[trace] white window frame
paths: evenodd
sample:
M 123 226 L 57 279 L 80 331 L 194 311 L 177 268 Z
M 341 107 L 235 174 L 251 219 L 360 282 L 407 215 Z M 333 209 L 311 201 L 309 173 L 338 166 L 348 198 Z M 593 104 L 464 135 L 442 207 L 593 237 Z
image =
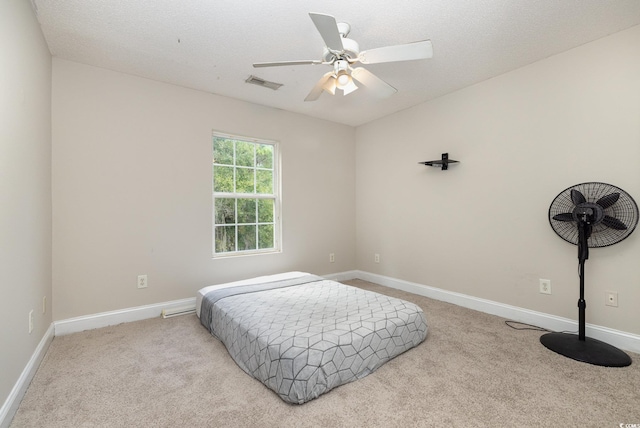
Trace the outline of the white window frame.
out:
M 277 141 L 235 135 L 214 131 L 212 136 L 211 145 L 211 152 L 213 161 L 211 171 L 212 207 L 212 258 L 222 258 L 266 254 L 281 253 L 282 249 L 281 198 L 280 147 Z M 214 168 L 216 164 L 213 158 L 214 142 L 216 138 L 221 138 L 252 143 L 254 144 L 271 145 L 273 148 L 273 194 L 248 193 L 241 193 L 231 192 L 216 192 L 214 189 Z M 274 219 L 273 223 L 274 231 L 274 248 L 245 250 L 238 250 L 237 246 L 238 240 L 237 226 L 243 224 L 237 222 L 237 211 L 236 214 L 236 222 L 228 225 L 236 225 L 236 251 L 216 252 L 216 221 L 215 202 L 216 198 L 224 198 L 241 199 L 249 197 L 255 199 L 273 199 L 274 203 Z M 234 168 L 234 184 L 235 182 L 235 166 Z M 235 150 L 234 152 L 234 166 L 235 164 Z M 253 170 L 260 170 L 254 166 Z

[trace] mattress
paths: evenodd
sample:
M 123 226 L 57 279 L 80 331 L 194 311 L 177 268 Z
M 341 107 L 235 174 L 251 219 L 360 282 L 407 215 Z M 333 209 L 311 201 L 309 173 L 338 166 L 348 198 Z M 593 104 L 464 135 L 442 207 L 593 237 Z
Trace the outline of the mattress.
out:
M 204 288 L 198 292 L 196 309 L 202 325 L 225 345 L 231 356 L 241 369 L 264 384 L 288 403 L 303 404 L 340 385 L 365 377 L 393 358 L 423 342 L 427 334 L 427 321 L 421 308 L 410 302 L 350 286 L 303 272 L 289 272 L 284 274 L 262 277 Z

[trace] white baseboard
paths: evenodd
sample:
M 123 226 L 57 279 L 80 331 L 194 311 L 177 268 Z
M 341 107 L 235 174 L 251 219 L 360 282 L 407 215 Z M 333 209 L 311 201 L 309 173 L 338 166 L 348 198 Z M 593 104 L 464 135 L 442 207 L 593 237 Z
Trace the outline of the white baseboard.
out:
M 137 321 L 161 316 L 163 309 L 182 308 L 192 305 L 195 310 L 195 305 L 196 299 L 196 297 L 178 300 L 124 309 L 78 317 L 54 322 L 55 330 L 55 336 L 58 336 L 72 333 L 115 325 L 127 322 Z
M 578 321 L 501 303 L 411 282 L 357 270 L 328 275 L 324 277 L 336 280 L 361 279 L 385 286 L 409 292 L 423 296 L 516 321 L 534 325 L 554 331 L 578 331 Z M 587 323 L 585 327 L 586 336 L 603 341 L 626 351 L 640 353 L 640 336 L 630 333 Z
M 357 270 L 351 270 L 353 271 L 348 271 L 337 273 L 322 275 L 321 276 L 328 279 L 336 281 L 344 281 L 357 278 L 362 278 L 358 275 L 362 274 L 362 272 Z
M 11 392 L 0 410 L 0 428 L 7 428 L 13 417 L 54 336 L 62 335 L 161 316 L 163 309 L 182 308 L 195 305 L 196 297 L 96 314 L 57 321 L 51 324 Z M 358 278 L 392 288 L 401 290 L 509 319 L 539 326 L 554 331 L 577 331 L 579 325 L 576 321 L 480 298 L 358 270 L 322 275 L 326 278 L 341 281 Z M 640 336 L 625 332 L 591 324 L 586 324 L 586 335 L 631 352 L 640 353 Z
M 32 380 L 54 337 L 54 327 L 51 323 L 33 354 L 4 403 L 0 410 L 0 428 L 8 428 Z

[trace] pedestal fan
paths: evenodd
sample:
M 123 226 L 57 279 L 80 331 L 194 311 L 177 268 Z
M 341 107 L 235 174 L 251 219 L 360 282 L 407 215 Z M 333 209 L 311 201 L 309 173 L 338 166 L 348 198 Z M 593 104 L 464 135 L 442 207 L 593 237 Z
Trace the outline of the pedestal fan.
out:
M 580 297 L 578 301 L 579 315 L 579 334 L 559 333 L 549 333 L 541 336 L 540 341 L 547 348 L 572 359 L 600 366 L 617 367 L 629 366 L 632 359 L 620 349 L 596 339 L 585 337 L 585 330 L 584 267 L 589 255 L 589 248 L 610 246 L 619 242 L 628 237 L 634 230 L 638 222 L 639 213 L 637 205 L 631 196 L 624 191 L 612 185 L 598 182 L 588 182 L 569 187 L 560 193 L 553 201 L 549 209 L 549 220 L 552 228 L 562 239 L 578 246 L 580 289 Z

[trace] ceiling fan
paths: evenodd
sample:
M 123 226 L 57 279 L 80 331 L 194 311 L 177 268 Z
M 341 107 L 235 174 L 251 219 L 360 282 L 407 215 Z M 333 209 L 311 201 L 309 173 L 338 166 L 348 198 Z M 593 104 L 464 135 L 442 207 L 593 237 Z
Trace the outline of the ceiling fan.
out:
M 357 42 L 347 37 L 350 31 L 350 25 L 346 23 L 337 23 L 334 17 L 330 15 L 317 13 L 309 13 L 325 44 L 321 60 L 306 60 L 253 63 L 254 68 L 263 67 L 300 65 L 315 65 L 319 64 L 332 66 L 333 70 L 323 75 L 305 99 L 305 101 L 316 101 L 324 90 L 334 95 L 336 88 L 341 89 L 344 96 L 358 89 L 355 81 L 365 86 L 378 96 L 384 98 L 392 95 L 398 90 L 362 67 L 351 68 L 354 63 L 369 64 L 425 59 L 431 58 L 433 53 L 431 41 L 425 40 L 406 44 L 384 47 L 361 51 Z

